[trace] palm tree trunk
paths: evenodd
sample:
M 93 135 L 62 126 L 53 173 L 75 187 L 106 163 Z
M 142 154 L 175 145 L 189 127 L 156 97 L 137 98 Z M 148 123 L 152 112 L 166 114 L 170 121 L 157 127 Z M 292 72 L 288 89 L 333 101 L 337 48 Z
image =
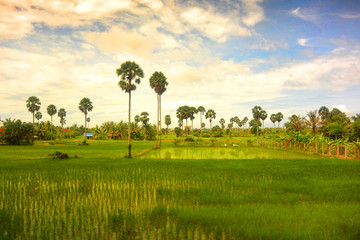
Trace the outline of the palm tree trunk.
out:
M 131 113 L 131 91 L 129 91 L 129 101 L 128 106 L 129 104 L 128 113 L 128 156 L 129 158 L 133 157 L 131 155 L 131 124 L 130 120 L 131 121 L 130 117 Z
M 201 129 L 200 133 L 200 137 L 201 139 L 202 131 L 202 112 L 200 112 L 200 129 Z
M 53 124 L 52 121 L 53 123 L 52 119 L 53 119 L 51 114 L 51 141 L 53 138 Z
M 258 125 L 258 121 L 256 119 L 257 132 L 257 146 L 258 144 L 258 129 L 259 129 Z
M 85 112 L 85 131 L 84 136 L 86 140 L 86 131 L 87 133 L 86 128 L 86 122 L 87 114 Z
M 159 132 L 160 130 L 159 135 L 159 146 L 158 146 L 160 149 L 161 145 L 161 136 L 162 132 L 161 129 L 162 131 L 161 126 L 161 95 L 159 95 Z

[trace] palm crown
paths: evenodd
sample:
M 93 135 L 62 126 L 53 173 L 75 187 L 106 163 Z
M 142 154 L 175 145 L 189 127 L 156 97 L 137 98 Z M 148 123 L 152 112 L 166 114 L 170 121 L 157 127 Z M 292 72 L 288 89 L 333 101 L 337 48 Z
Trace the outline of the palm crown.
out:
M 118 84 L 121 89 L 128 93 L 136 89 L 136 85 L 132 83 L 133 80 L 136 84 L 140 84 L 141 80 L 140 79 L 144 77 L 144 75 L 143 71 L 140 67 L 139 65 L 134 62 L 129 61 L 125 61 L 127 62 L 122 63 L 120 67 L 116 71 L 116 75 L 120 76 L 120 80 Z

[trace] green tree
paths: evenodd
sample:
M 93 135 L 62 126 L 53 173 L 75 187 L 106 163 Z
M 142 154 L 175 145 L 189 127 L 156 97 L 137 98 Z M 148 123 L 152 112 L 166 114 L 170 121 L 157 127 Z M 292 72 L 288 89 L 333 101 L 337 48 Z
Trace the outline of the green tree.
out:
M 85 138 L 86 136 L 86 132 L 87 132 L 86 128 L 87 124 L 86 125 L 87 120 L 87 116 L 88 112 L 92 111 L 93 107 L 91 100 L 89 98 L 85 98 L 85 97 L 80 101 L 79 106 L 79 110 L 84 113 L 85 119 L 84 118 L 85 126 L 84 124 L 85 128 Z
M 149 114 L 146 112 L 142 112 L 140 115 L 140 120 L 143 124 L 143 126 L 146 126 L 147 125 L 149 121 L 149 116 L 148 118 Z
M 278 123 L 278 127 L 280 127 L 280 123 L 283 119 L 283 114 L 280 112 L 279 111 L 276 115 L 276 120 Z
M 26 105 L 28 109 L 28 111 L 32 113 L 33 115 L 33 122 L 34 124 L 35 117 L 34 115 L 36 111 L 39 111 L 40 109 L 41 102 L 40 102 L 39 98 L 36 97 L 36 96 L 32 96 L 28 98 L 26 102 Z
M 261 110 L 260 117 L 260 118 L 263 122 L 263 134 L 265 134 L 265 133 L 264 126 L 265 128 L 264 122 L 268 115 L 265 110 Z
M 305 124 L 304 119 L 299 115 L 295 115 L 295 114 L 288 118 L 289 120 L 290 121 L 285 123 L 286 131 L 289 132 L 291 131 L 296 132 L 300 132 L 304 130 L 305 128 Z
M 40 124 L 40 119 L 42 119 L 42 113 L 38 111 L 35 113 L 35 117 L 38 121 L 38 124 Z
M 63 126 L 66 122 L 65 118 L 66 116 L 66 112 L 64 108 L 60 108 L 58 112 L 58 117 L 60 117 L 61 130 L 62 128 L 63 130 Z M 61 138 L 62 136 L 62 131 L 61 133 Z
M 137 114 L 134 118 L 135 124 L 137 125 L 140 121 L 140 116 L 138 115 Z
M 321 115 L 319 115 L 317 110 L 313 111 L 308 112 L 306 117 L 305 120 L 306 125 L 310 126 L 311 130 L 312 128 L 313 135 L 316 135 L 316 130 L 320 127 L 322 123 L 322 119 Z
M 258 122 L 259 124 L 259 119 L 261 118 L 261 114 L 262 108 L 259 106 L 255 106 L 252 110 L 254 120 L 255 120 L 256 127 L 257 143 L 258 145 L 258 138 L 259 126 Z
M 274 124 L 274 128 L 275 128 L 275 124 L 277 120 L 276 114 L 271 114 L 270 119 L 273 124 Z
M 167 126 L 166 133 L 168 136 L 168 128 L 171 123 L 171 119 L 170 115 L 165 115 L 165 123 Z
M 155 148 L 160 148 L 161 144 L 161 98 L 162 94 L 166 91 L 166 87 L 169 83 L 165 80 L 167 79 L 163 73 L 161 72 L 154 72 L 152 76 L 151 76 L 149 80 L 150 84 L 150 87 L 154 89 L 154 90 L 157 95 L 157 140 L 155 146 Z
M 203 106 L 199 106 L 197 109 L 198 114 L 199 112 L 200 118 L 200 128 L 202 129 L 203 128 L 202 125 L 202 115 L 204 115 L 206 111 L 204 107 Z M 201 136 L 201 134 L 202 130 L 200 133 L 200 138 Z
M 207 111 L 205 115 L 205 118 L 208 119 L 209 119 L 210 127 L 210 132 L 212 128 L 212 120 L 216 118 L 216 114 L 214 110 L 210 109 L 208 110 Z
M 222 129 L 225 129 L 225 119 L 223 118 L 222 117 L 219 121 L 220 124 Z
M 325 106 L 321 106 L 318 112 L 321 117 L 322 122 L 323 121 L 327 120 L 329 113 L 329 109 Z
M 51 139 L 53 139 L 53 132 L 52 134 L 53 128 L 53 118 L 52 116 L 57 113 L 57 110 L 55 105 L 51 104 L 47 107 L 47 112 L 51 117 Z
M 139 65 L 134 62 L 128 61 L 125 62 L 120 65 L 120 68 L 116 69 L 116 73 L 119 78 L 120 76 L 120 80 L 118 83 L 119 87 L 124 91 L 129 94 L 128 111 L 128 157 L 131 158 L 131 119 L 131 92 L 137 89 L 135 84 L 140 84 L 141 80 L 144 76 L 143 70 L 141 69 Z

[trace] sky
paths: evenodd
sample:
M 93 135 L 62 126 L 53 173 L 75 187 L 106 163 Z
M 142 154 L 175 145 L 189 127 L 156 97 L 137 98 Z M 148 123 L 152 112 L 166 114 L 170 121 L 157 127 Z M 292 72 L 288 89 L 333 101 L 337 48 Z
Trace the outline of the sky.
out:
M 323 106 L 338 108 L 350 116 L 360 112 L 360 1 L 356 0 L 220 0 L 216 1 L 148 0 L 0 0 L 0 116 L 2 120 L 9 117 L 28 122 L 32 121 L 32 114 L 26 109 L 26 99 L 31 96 L 37 96 L 41 102 L 42 120 L 46 121 L 51 119 L 46 112 L 47 105 L 52 104 L 67 111 L 66 126 L 83 124 L 84 115 L 78 108 L 80 100 L 84 97 L 90 98 L 94 108 L 89 114 L 91 127 L 107 121 L 127 121 L 128 95 L 118 87 L 119 79 L 115 72 L 125 60 L 135 61 L 143 69 L 145 76 L 132 94 L 132 117 L 146 110 L 150 115 L 150 122 L 156 123 L 156 96 L 154 90 L 150 88 L 149 79 L 155 71 L 163 72 L 169 84 L 167 90 L 162 96 L 162 116 L 169 114 L 172 119 L 171 127 L 177 126 L 176 109 L 181 105 L 202 106 L 216 111 L 215 125 L 223 117 L 228 124 L 230 118 L 235 116 L 252 118 L 251 109 L 258 104 L 269 114 L 282 112 L 285 120 L 293 114 L 304 115 Z M 195 117 L 194 128 L 200 125 L 199 116 Z M 54 117 L 54 124 L 60 125 L 58 117 Z M 265 126 L 272 126 L 269 118 L 265 122 Z

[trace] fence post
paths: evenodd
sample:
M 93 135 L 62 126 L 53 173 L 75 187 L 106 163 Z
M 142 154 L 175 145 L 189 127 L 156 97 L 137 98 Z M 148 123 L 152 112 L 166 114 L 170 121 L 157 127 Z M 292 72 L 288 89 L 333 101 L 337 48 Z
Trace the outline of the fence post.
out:
M 322 143 L 322 155 L 324 155 L 324 143 Z
M 347 154 L 348 148 L 347 150 L 347 145 L 345 145 L 345 159 L 347 159 Z

